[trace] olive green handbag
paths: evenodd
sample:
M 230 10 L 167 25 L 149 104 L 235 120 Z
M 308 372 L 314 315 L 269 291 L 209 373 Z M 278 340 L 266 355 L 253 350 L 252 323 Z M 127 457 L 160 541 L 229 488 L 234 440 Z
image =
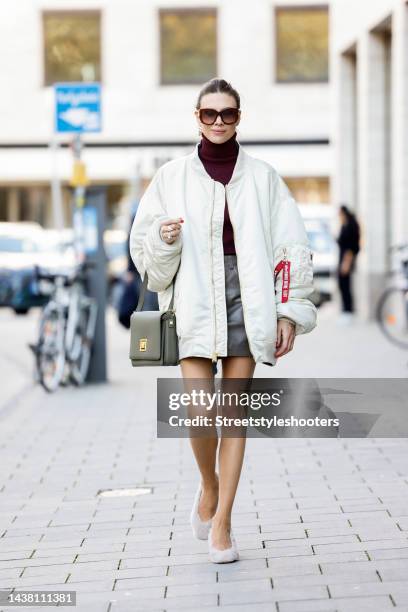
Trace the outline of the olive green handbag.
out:
M 174 300 L 174 288 L 175 282 L 173 278 L 173 288 L 171 301 L 168 310 L 164 312 L 158 311 L 142 311 L 148 280 L 147 272 L 145 272 L 141 291 L 136 309 L 132 314 L 130 320 L 130 351 L 129 356 L 131 360 L 132 366 L 173 366 L 179 364 L 178 340 L 176 329 L 176 316 L 173 308 Z

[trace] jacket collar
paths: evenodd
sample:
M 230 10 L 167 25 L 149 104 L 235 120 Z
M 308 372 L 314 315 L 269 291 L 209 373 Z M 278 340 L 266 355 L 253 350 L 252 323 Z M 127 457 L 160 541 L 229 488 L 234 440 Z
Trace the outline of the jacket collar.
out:
M 247 155 L 237 138 L 236 140 L 238 147 L 238 155 L 230 181 L 227 185 L 230 186 L 239 182 L 243 177 L 246 164 Z M 210 181 L 214 181 L 207 172 L 199 156 L 198 151 L 199 142 L 197 143 L 192 153 L 188 155 L 189 161 L 193 170 L 203 177 Z

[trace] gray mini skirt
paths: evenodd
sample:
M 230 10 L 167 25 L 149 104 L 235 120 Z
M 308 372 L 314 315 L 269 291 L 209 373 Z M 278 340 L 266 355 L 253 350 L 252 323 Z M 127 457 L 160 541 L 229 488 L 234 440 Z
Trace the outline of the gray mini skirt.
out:
M 237 255 L 226 254 L 224 257 L 225 283 L 226 306 L 227 314 L 228 337 L 227 342 L 227 352 L 228 356 L 251 356 L 251 353 L 248 342 L 244 323 L 243 308 L 241 299 L 240 285 L 237 264 Z

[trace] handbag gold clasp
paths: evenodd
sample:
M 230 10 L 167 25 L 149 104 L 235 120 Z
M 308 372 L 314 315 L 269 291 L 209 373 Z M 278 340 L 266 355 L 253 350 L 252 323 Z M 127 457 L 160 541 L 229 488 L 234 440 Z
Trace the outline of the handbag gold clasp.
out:
M 139 341 L 139 351 L 144 352 L 147 350 L 147 338 L 141 338 Z

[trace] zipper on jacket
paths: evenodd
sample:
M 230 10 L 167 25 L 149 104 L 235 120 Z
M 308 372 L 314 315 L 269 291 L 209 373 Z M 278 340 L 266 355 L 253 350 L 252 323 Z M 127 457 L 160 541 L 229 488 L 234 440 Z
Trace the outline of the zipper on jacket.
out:
M 244 315 L 244 323 L 249 320 L 247 316 L 245 316 L 246 310 L 246 308 L 242 293 L 241 291 L 241 301 L 243 309 Z M 238 255 L 238 251 L 236 249 L 237 263 L 238 275 L 240 279 L 239 259 Z M 228 190 L 228 185 L 225 185 L 225 195 L 227 202 L 227 206 L 228 204 L 228 200 L 227 196 Z M 233 228 L 234 234 L 235 237 L 235 230 L 234 225 L 231 218 L 231 215 L 229 215 L 231 224 Z M 248 345 L 249 343 L 249 338 L 248 340 Z
M 212 273 L 211 276 L 212 280 L 213 300 L 213 349 L 211 358 L 213 362 L 217 363 L 216 340 L 216 318 L 215 295 L 214 272 L 213 242 L 212 239 L 213 213 L 214 213 L 215 195 L 215 180 L 213 180 L 213 195 L 212 208 L 210 220 L 210 233 L 211 255 L 211 269 Z

